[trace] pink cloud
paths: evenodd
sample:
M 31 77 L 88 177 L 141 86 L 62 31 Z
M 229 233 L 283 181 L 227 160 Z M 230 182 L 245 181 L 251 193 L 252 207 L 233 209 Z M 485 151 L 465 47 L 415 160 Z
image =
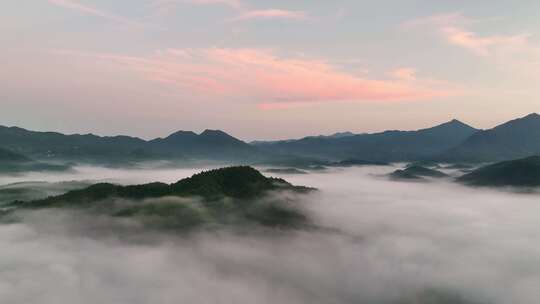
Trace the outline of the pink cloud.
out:
M 416 69 L 412 68 L 400 68 L 393 71 L 391 71 L 390 76 L 398 80 L 409 81 L 415 81 L 416 79 Z
M 530 35 L 526 34 L 506 35 L 482 35 L 469 29 L 473 24 L 486 21 L 487 20 L 474 20 L 466 17 L 459 13 L 437 15 L 418 19 L 407 22 L 403 25 L 404 28 L 423 27 L 421 28 L 435 29 L 438 34 L 449 44 L 463 48 L 479 56 L 487 57 L 490 56 L 496 56 L 504 60 L 517 53 L 527 54 L 538 53 L 538 47 L 532 45 L 529 40 Z
M 95 54 L 61 51 L 62 55 L 74 55 L 95 59 L 137 72 L 146 79 L 159 83 L 170 89 L 189 95 L 195 94 L 210 99 L 255 101 L 261 109 L 276 109 L 309 105 L 313 103 L 323 103 L 343 101 L 356 102 L 384 102 L 418 100 L 425 100 L 450 95 L 454 93 L 451 89 L 433 81 L 424 81 L 416 79 L 407 81 L 370 79 L 342 71 L 323 60 L 314 59 L 282 58 L 267 50 L 255 49 L 231 49 L 212 48 L 208 49 L 175 49 L 160 51 L 149 56 L 141 57 L 105 54 Z
M 462 47 L 469 50 L 478 55 L 487 56 L 492 54 L 501 48 L 519 48 L 526 47 L 528 35 L 500 36 L 486 36 L 482 37 L 473 32 L 465 30 L 461 28 L 452 26 L 446 26 L 440 29 L 448 42 L 454 45 Z
M 49 3 L 56 6 L 61 7 L 72 10 L 88 15 L 90 15 L 106 19 L 116 22 L 128 25 L 137 26 L 142 26 L 142 24 L 137 22 L 132 21 L 126 18 L 109 13 L 80 3 L 72 0 L 48 0 Z
M 305 19 L 307 16 L 305 12 L 299 11 L 294 11 L 278 9 L 267 9 L 265 10 L 255 10 L 247 11 L 243 13 L 239 16 L 233 19 L 236 20 L 242 20 L 263 19 L 297 19 L 295 20 Z
M 239 0 L 154 0 L 154 5 L 159 6 L 166 6 L 171 4 L 182 3 L 187 3 L 197 5 L 221 5 L 230 7 L 236 9 L 240 9 L 243 5 L 241 1 Z
M 187 0 L 192 3 L 201 5 L 210 4 L 216 4 L 229 6 L 233 8 L 238 8 L 242 7 L 242 3 L 238 0 Z

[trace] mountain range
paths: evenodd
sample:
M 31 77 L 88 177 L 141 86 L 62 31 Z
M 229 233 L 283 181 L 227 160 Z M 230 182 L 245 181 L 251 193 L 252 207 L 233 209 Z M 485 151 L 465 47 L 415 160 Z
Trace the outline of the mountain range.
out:
M 359 134 L 342 137 L 308 137 L 297 140 L 290 140 L 266 143 L 259 143 L 255 145 L 270 153 L 336 160 L 352 158 L 367 161 L 393 162 L 426 160 L 442 162 L 489 162 L 514 159 L 540 154 L 540 115 L 533 113 L 524 117 L 512 120 L 487 130 L 479 130 L 455 119 L 434 127 L 415 131 L 388 131 L 370 134 Z
M 243 160 L 256 160 L 261 158 L 264 154 L 257 148 L 233 137 L 221 131 L 207 130 L 199 134 L 188 131 L 179 131 L 167 137 L 147 141 L 136 137 L 122 136 L 104 137 L 91 134 L 77 134 L 69 135 L 53 132 L 37 132 L 15 127 L 6 127 L 0 126 L 0 146 L 11 153 L 39 160 L 56 160 L 81 162 L 116 163 L 133 162 L 151 160 L 182 160 L 194 158 L 199 159 L 224 160 L 232 161 Z
M 479 131 L 475 133 L 460 144 L 437 157 L 441 160 L 448 161 L 453 161 L 457 160 L 474 162 L 481 161 L 498 161 L 521 158 L 537 154 L 540 154 L 540 115 L 533 113 L 521 118 L 512 120 L 488 130 Z
M 457 120 L 453 120 L 434 127 L 415 131 L 400 131 L 394 130 L 371 134 L 362 134 L 339 137 L 308 137 L 298 140 L 277 142 L 269 144 L 256 145 L 265 151 L 276 154 L 300 156 L 334 160 L 351 159 L 349 158 L 386 162 L 424 159 L 441 153 L 461 143 L 478 130 Z
M 393 130 L 369 134 L 354 134 L 350 132 L 343 132 L 328 136 L 312 136 L 299 139 L 268 142 L 258 141 L 247 143 L 219 130 L 206 130 L 199 134 L 189 131 L 178 131 L 166 137 L 149 140 L 126 136 L 103 137 L 91 134 L 77 134 L 69 135 L 53 132 L 41 132 L 31 131 L 16 127 L 0 127 L 0 160 L 21 161 L 32 159 L 39 161 L 65 161 L 99 163 L 114 163 L 118 164 L 152 160 L 206 160 L 242 163 L 296 162 L 312 164 L 333 163 L 353 158 L 356 162 L 391 162 L 414 161 L 463 162 L 487 162 L 514 159 L 540 154 L 540 115 L 533 113 L 487 130 L 480 130 L 455 119 L 433 127 L 412 131 Z

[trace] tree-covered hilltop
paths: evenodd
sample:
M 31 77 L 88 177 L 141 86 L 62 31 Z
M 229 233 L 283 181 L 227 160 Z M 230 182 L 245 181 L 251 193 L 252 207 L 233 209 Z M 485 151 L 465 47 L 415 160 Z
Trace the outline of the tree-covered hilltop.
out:
M 540 186 L 540 156 L 532 156 L 530 157 L 508 161 L 501 162 L 485 166 L 464 175 L 458 179 L 458 181 L 469 185 L 478 186 L 502 186 L 525 187 L 535 187 Z
M 448 175 L 440 171 L 416 165 L 412 165 L 402 170 L 397 170 L 390 174 L 391 179 L 399 179 L 420 180 L 425 177 L 436 178 L 440 178 L 447 177 Z
M 73 208 L 86 209 L 116 217 L 128 217 L 138 219 L 144 223 L 153 226 L 172 228 L 192 228 L 199 225 L 211 223 L 218 224 L 245 223 L 249 222 L 269 226 L 292 226 L 301 224 L 307 221 L 307 217 L 286 198 L 277 196 L 266 196 L 271 191 L 289 191 L 295 193 L 304 193 L 313 189 L 305 187 L 294 186 L 282 179 L 266 177 L 256 170 L 247 166 L 216 169 L 199 173 L 172 184 L 157 183 L 129 186 L 123 186 L 105 183 L 96 184 L 81 190 L 70 191 L 62 195 L 49 197 L 45 199 L 25 202 L 17 201 L 8 205 L 9 208 L 19 209 L 54 208 Z
M 19 182 L 0 186 L 0 207 L 5 204 L 7 204 L 17 200 L 22 201 L 26 201 L 42 199 L 51 196 L 60 195 L 69 191 L 81 189 L 85 188 L 91 185 L 91 183 L 87 181 L 76 181 L 54 182 L 48 182 L 38 181 L 34 182 Z

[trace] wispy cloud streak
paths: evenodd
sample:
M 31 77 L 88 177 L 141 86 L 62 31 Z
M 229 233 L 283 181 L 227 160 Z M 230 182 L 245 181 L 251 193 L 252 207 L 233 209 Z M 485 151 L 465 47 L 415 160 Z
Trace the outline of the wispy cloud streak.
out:
M 407 28 L 421 27 L 435 29 L 440 36 L 448 43 L 455 46 L 460 47 L 476 55 L 484 57 L 495 57 L 512 61 L 510 57 L 519 54 L 540 56 L 540 48 L 532 44 L 529 38 L 531 35 L 527 33 L 522 33 L 511 35 L 483 35 L 470 29 L 471 25 L 480 21 L 468 18 L 459 13 L 454 13 L 431 16 L 410 21 L 403 25 Z
M 201 95 L 208 99 L 239 100 L 248 100 L 255 101 L 261 109 L 275 109 L 301 106 L 317 103 L 324 103 L 340 101 L 361 102 L 381 102 L 419 100 L 424 100 L 453 94 L 452 90 L 432 85 L 435 83 L 419 80 L 381 80 L 362 77 L 342 71 L 324 60 L 312 59 L 283 58 L 268 50 L 254 49 L 229 49 L 211 48 L 209 49 L 171 49 L 157 52 L 149 56 L 141 57 L 107 54 L 95 54 L 61 51 L 63 55 L 73 55 L 87 57 L 128 69 L 138 73 L 148 80 L 160 83 L 170 88 Z
M 60 7 L 76 11 L 83 14 L 89 15 L 106 19 L 115 22 L 127 25 L 140 27 L 145 25 L 143 24 L 105 11 L 71 0 L 48 0 L 48 3 Z
M 288 19 L 301 20 L 307 18 L 307 14 L 302 11 L 296 11 L 277 9 L 269 9 L 265 10 L 255 10 L 247 11 L 243 13 L 239 16 L 233 19 L 237 21 L 245 20 L 262 19 Z

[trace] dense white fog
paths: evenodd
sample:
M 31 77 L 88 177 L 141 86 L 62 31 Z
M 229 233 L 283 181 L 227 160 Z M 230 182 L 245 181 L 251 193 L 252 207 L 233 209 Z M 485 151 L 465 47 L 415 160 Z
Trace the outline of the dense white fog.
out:
M 86 217 L 59 211 L 37 211 L 26 214 L 22 223 L 0 225 L 0 303 L 21 304 L 138 303 L 437 303 L 418 300 L 423 292 L 435 290 L 458 295 L 473 303 L 492 303 L 537 304 L 540 294 L 540 195 L 467 188 L 448 181 L 417 183 L 391 181 L 381 176 L 396 168 L 388 167 L 362 167 L 282 177 L 295 184 L 317 187 L 321 191 L 305 196 L 301 203 L 321 230 L 263 233 L 259 231 L 235 232 L 207 232 L 186 236 L 162 235 L 154 242 L 126 240 L 115 234 L 115 226 L 106 219 Z M 44 180 L 53 181 L 83 179 L 111 180 L 123 183 L 138 183 L 152 181 L 172 182 L 199 170 L 118 170 L 86 167 L 75 173 L 53 176 L 38 175 L 1 178 L 1 183 L 29 180 Z M 96 226 L 107 227 L 107 232 L 100 237 L 94 230 Z M 409 302 L 398 302 L 403 299 L 414 299 Z

